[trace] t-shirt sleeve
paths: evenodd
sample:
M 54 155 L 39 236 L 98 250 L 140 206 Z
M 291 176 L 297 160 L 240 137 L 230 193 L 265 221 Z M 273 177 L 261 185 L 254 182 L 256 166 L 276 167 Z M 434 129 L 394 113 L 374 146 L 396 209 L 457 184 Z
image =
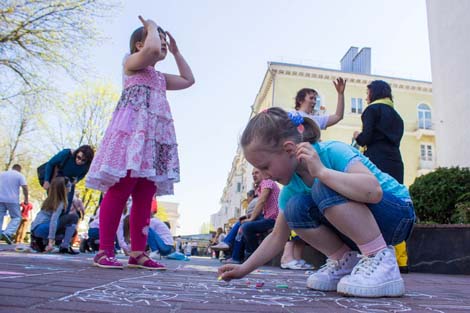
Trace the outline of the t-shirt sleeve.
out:
M 26 179 L 24 175 L 21 174 L 20 177 L 19 181 L 21 186 L 23 186 L 27 185 Z
M 331 169 L 342 172 L 345 172 L 347 168 L 351 161 L 359 157 L 359 155 L 353 150 L 351 146 L 341 142 L 335 142 L 328 146 L 328 157 L 331 165 Z
M 274 189 L 274 186 L 275 182 L 269 179 L 264 179 L 260 184 L 260 193 L 265 189 Z
M 283 212 L 286 207 L 287 203 L 292 196 L 292 193 L 289 187 L 285 186 L 281 191 L 279 195 L 278 201 L 279 209 Z
M 321 129 L 323 130 L 327 128 L 327 124 L 329 117 L 330 116 L 324 115 L 313 115 L 312 118 L 318 125 L 320 128 Z

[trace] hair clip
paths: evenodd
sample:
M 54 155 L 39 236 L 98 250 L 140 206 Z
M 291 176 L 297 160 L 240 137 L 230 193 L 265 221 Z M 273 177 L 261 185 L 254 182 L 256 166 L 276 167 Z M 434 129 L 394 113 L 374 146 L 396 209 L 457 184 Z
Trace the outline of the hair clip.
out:
M 301 124 L 297 126 L 297 129 L 300 134 L 303 134 L 304 130 L 304 126 L 305 125 Z
M 296 113 L 290 112 L 288 114 L 289 118 L 295 126 L 303 125 L 304 119 L 299 113 L 295 112 Z

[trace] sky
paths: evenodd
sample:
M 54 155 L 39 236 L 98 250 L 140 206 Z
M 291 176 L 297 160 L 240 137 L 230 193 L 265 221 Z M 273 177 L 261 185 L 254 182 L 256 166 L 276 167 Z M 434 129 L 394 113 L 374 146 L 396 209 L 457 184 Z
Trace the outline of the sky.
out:
M 98 28 L 107 39 L 90 48 L 89 65 L 94 69 L 88 80 L 108 80 L 120 86 L 122 81 L 122 60 L 128 49 L 130 33 L 140 25 L 138 14 L 154 20 L 174 36 L 182 54 L 192 68 L 197 83 L 190 88 L 182 91 L 169 91 L 167 95 L 175 122 L 181 166 L 181 182 L 176 185 L 174 196 L 162 196 L 159 200 L 179 203 L 180 225 L 179 234 L 198 233 L 202 224 L 210 221 L 210 215 L 217 212 L 220 207 L 220 199 L 229 174 L 241 132 L 248 121 L 250 110 L 262 82 L 269 61 L 283 62 L 335 69 L 339 69 L 339 61 L 350 46 L 372 48 L 372 74 L 431 81 L 430 59 L 425 0 L 342 0 L 317 1 L 313 0 L 272 0 L 268 1 L 250 0 L 229 1 L 221 0 L 175 1 L 137 0 L 123 0 L 122 5 L 110 19 L 98 22 Z M 178 73 L 173 57 L 169 52 L 166 59 L 155 66 L 157 70 L 169 73 Z

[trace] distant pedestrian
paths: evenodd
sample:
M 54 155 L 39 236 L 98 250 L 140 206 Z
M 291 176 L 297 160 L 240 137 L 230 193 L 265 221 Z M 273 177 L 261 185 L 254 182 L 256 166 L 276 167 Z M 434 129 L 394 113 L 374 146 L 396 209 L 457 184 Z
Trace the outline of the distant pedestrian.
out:
M 24 196 L 24 203 L 28 205 L 28 189 L 25 177 L 21 172 L 21 166 L 18 164 L 14 164 L 11 170 L 0 173 L 0 232 L 3 239 L 9 244 L 13 244 L 12 237 L 16 232 L 21 222 L 20 200 L 19 191 L 20 187 L 22 188 Z M 5 230 L 2 231 L 4 217 L 7 212 L 9 213 L 11 219 Z
M 390 85 L 386 82 L 381 80 L 377 80 L 370 83 L 367 87 L 367 100 L 368 105 L 361 116 L 363 125 L 361 132 L 355 131 L 353 136 L 357 143 L 366 149 L 364 153 L 381 171 L 386 173 L 393 177 L 402 185 L 404 181 L 404 168 L 400 150 L 400 142 L 404 133 L 404 122 L 394 107 L 392 92 Z
M 22 202 L 20 206 L 21 208 L 21 222 L 19 226 L 16 234 L 15 241 L 17 243 L 24 243 L 24 238 L 28 229 L 29 229 L 31 221 L 31 212 L 33 208 L 33 204 L 29 203 Z
M 64 214 L 68 214 L 72 205 L 75 192 L 75 185 L 85 177 L 88 172 L 91 163 L 94 157 L 94 152 L 91 146 L 87 145 L 81 145 L 77 150 L 69 149 L 64 149 L 52 157 L 47 163 L 45 173 L 43 188 L 47 190 L 48 189 L 53 178 L 58 177 L 67 177 L 71 184 L 71 188 L 67 196 L 68 197 L 67 201 L 68 205 L 64 210 Z
M 31 235 L 33 246 L 40 251 L 53 252 L 55 243 L 58 239 L 57 234 L 63 235 L 58 252 L 70 254 L 74 255 L 79 253 L 72 249 L 70 244 L 76 230 L 76 225 L 78 221 L 78 216 L 74 214 L 62 214 L 67 206 L 67 192 L 71 189 L 71 184 L 66 177 L 55 177 L 52 181 L 49 187 L 48 195 L 41 207 L 40 211 L 36 216 L 31 226 Z

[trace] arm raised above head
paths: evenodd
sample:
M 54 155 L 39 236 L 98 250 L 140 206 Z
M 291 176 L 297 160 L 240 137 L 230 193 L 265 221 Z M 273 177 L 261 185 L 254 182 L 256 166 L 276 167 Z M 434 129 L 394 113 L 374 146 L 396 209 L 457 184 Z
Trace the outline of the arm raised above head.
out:
M 144 20 L 140 15 L 139 17 L 144 27 L 144 33 L 147 34 L 144 42 L 138 42 L 134 43 L 143 46 L 137 52 L 133 53 L 127 58 L 125 62 L 124 67 L 125 72 L 129 74 L 136 71 L 146 68 L 148 66 L 154 66 L 156 62 L 160 59 L 161 53 L 161 46 L 162 46 L 157 24 L 151 20 Z

